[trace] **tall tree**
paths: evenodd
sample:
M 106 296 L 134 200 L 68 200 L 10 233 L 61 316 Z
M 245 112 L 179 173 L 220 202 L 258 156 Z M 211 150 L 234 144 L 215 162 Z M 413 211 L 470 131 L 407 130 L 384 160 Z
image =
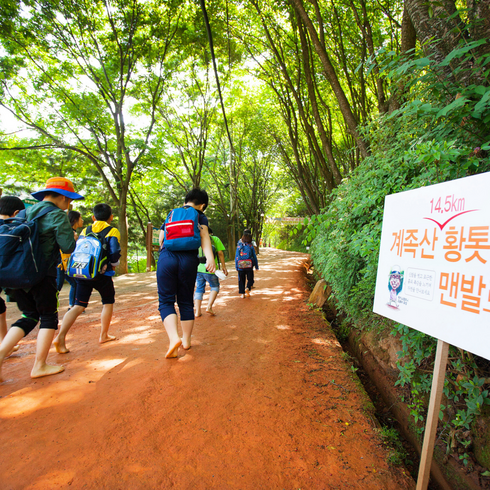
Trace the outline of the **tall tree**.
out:
M 205 162 L 211 127 L 216 114 L 216 95 L 210 74 L 210 67 L 208 62 L 201 66 L 196 59 L 191 59 L 184 67 L 186 77 L 177 77 L 165 96 L 160 102 L 157 107 L 160 118 L 157 122 L 157 140 L 155 144 L 160 160 L 160 166 L 184 189 L 188 189 L 189 184 L 193 187 L 199 187 L 201 183 L 201 176 Z
M 369 154 L 368 145 L 358 131 L 359 121 L 353 112 L 351 105 L 346 95 L 338 76 L 337 70 L 331 60 L 325 44 L 323 26 L 323 20 L 317 0 L 312 0 L 315 10 L 316 19 L 319 25 L 319 33 L 304 6 L 303 0 L 290 0 L 291 4 L 297 12 L 305 25 L 311 38 L 314 47 L 322 63 L 324 75 L 330 84 L 333 91 L 337 99 L 339 107 L 347 126 L 354 137 L 363 157 L 367 157 Z
M 14 115 L 24 126 L 38 132 L 38 140 L 26 146 L 13 146 L 0 148 L 17 150 L 55 148 L 70 150 L 84 156 L 94 167 L 108 190 L 117 209 L 122 251 L 120 271 L 127 272 L 127 253 L 128 235 L 127 212 L 128 193 L 133 172 L 147 153 L 156 118 L 156 108 L 162 96 L 171 65 L 166 59 L 178 25 L 177 7 L 180 3 L 161 0 L 150 0 L 144 3 L 136 0 L 62 0 L 55 2 L 43 0 L 19 2 L 15 18 L 2 16 L 1 43 L 7 55 L 0 61 L 6 72 L 1 81 L 0 104 Z M 138 115 L 138 124 L 130 121 L 130 114 Z

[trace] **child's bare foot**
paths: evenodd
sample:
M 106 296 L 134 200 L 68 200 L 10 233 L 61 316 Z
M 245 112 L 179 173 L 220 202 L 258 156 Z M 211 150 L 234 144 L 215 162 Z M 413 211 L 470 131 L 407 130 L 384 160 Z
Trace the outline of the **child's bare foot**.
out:
M 216 315 L 215 314 L 215 313 L 212 308 L 208 308 L 210 309 L 206 309 L 206 313 L 210 314 L 212 316 Z
M 58 338 L 60 337 L 56 337 L 53 343 L 57 352 L 61 354 L 65 354 L 70 352 L 70 351 L 66 346 L 64 340 L 63 341 Z
M 60 373 L 66 369 L 62 366 L 45 364 L 41 366 L 34 366 L 31 372 L 31 378 L 38 378 L 42 377 L 56 374 Z
M 197 312 L 196 310 L 195 317 L 195 318 L 199 317 L 203 316 L 202 315 L 201 311 Z
M 106 336 L 101 336 L 99 340 L 99 343 L 104 343 L 116 340 L 116 337 L 108 334 L 104 335 Z
M 8 353 L 6 357 L 9 357 L 10 356 L 15 352 L 19 350 L 20 346 L 18 343 L 17 345 L 13 347 L 11 351 Z
M 189 350 L 191 347 L 190 340 L 188 343 L 183 339 L 185 338 L 180 339 L 182 340 L 182 346 L 184 350 Z
M 176 343 L 170 346 L 165 356 L 167 359 L 170 358 L 176 358 L 177 356 L 178 350 L 181 345 L 182 345 L 182 341 L 180 338 Z

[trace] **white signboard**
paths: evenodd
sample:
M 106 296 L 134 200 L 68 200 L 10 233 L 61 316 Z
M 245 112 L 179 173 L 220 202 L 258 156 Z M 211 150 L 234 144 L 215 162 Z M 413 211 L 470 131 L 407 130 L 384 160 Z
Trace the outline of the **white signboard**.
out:
M 379 262 L 373 311 L 379 314 L 490 360 L 490 172 L 479 175 L 387 196 L 385 204 Z

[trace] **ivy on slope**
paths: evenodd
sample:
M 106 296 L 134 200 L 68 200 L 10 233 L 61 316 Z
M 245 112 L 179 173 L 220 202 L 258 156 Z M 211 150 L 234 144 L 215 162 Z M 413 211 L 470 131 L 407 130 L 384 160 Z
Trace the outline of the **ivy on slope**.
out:
M 332 194 L 329 206 L 320 215 L 312 217 L 307 229 L 307 240 L 312 241 L 311 252 L 317 270 L 330 284 L 342 310 L 353 320 L 361 318 L 372 309 L 385 196 L 490 170 L 490 84 L 465 87 L 450 87 L 439 76 L 439 67 L 428 58 L 412 59 L 404 63 L 397 58 L 386 65 L 385 71 L 395 86 L 405 83 L 404 95 L 409 100 L 397 110 L 376 120 L 364 129 L 365 137 L 371 141 L 371 154 Z M 466 55 L 468 51 L 462 48 L 450 54 L 451 59 Z M 490 66 L 490 55 L 481 60 L 481 65 Z M 406 79 L 406 72 L 411 73 L 410 79 Z M 483 74 L 489 79 L 488 70 Z

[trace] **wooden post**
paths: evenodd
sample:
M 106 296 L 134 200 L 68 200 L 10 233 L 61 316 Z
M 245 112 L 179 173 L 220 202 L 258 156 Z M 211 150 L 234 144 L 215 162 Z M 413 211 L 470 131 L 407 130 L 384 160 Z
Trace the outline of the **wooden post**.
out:
M 441 340 L 438 340 L 433 376 L 429 406 L 422 451 L 416 490 L 426 490 L 428 485 L 437 429 L 441 402 L 448 356 L 449 344 Z
M 151 261 L 153 245 L 153 226 L 151 222 L 148 222 L 147 227 L 146 245 L 147 251 L 147 260 L 146 271 L 149 272 L 151 271 Z

